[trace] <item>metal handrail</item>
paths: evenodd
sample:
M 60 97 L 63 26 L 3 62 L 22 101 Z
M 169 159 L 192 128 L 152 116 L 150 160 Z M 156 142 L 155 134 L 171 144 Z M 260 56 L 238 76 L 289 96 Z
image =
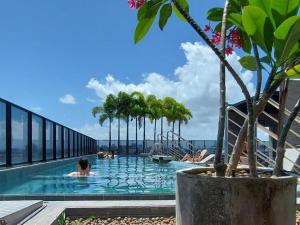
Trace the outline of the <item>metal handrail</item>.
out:
M 171 130 L 167 132 L 167 138 L 169 133 L 170 133 L 176 136 L 177 136 L 177 140 L 179 137 L 180 140 L 185 141 L 186 141 L 186 142 L 189 148 L 190 146 L 192 150 L 193 149 L 194 149 L 197 147 L 188 140 L 180 136 L 178 136 L 180 135 L 176 133 Z M 174 139 L 173 141 L 175 141 Z
M 271 115 L 264 111 L 262 113 L 264 114 L 275 122 L 278 123 L 279 123 L 278 119 L 275 118 Z M 300 134 L 295 131 L 294 130 L 290 128 L 289 131 L 290 132 L 292 133 L 296 136 L 300 138 Z
M 271 131 L 267 129 L 262 125 L 260 123 L 256 122 L 257 126 L 258 127 L 264 131 L 270 136 L 276 140 L 277 141 L 279 140 L 278 135 Z M 249 117 L 241 111 L 236 108 L 232 106 L 229 106 L 228 109 L 231 110 L 235 111 L 237 113 L 241 116 L 246 119 L 247 118 Z M 297 150 L 299 153 L 300 151 L 300 150 L 297 149 L 297 147 L 293 145 L 287 141 L 286 140 L 286 145 L 292 148 Z
M 280 108 L 278 103 L 272 99 L 269 99 L 268 102 L 270 104 L 279 110 L 279 108 Z M 291 112 L 287 109 L 286 110 L 286 107 L 284 111 L 285 115 L 290 116 Z M 298 116 L 297 116 L 294 121 L 300 124 L 300 117 Z
M 274 160 L 267 155 L 262 152 L 261 152 L 259 148 L 256 153 L 256 156 L 265 162 L 272 166 L 276 165 L 275 164 L 275 160 Z M 278 135 L 268 129 L 267 129 L 262 125 L 260 123 L 256 122 L 257 127 L 266 133 L 273 138 L 278 141 Z M 227 111 L 232 110 L 245 119 L 249 117 L 244 113 L 235 107 L 233 106 L 229 106 L 228 108 L 227 106 Z M 261 143 L 265 146 L 271 151 L 276 153 L 276 150 L 272 147 L 268 145 L 256 137 L 256 141 Z M 293 164 L 293 165 L 298 168 L 294 168 L 294 170 L 300 169 L 300 165 L 299 165 L 288 157 L 284 156 L 284 158 Z M 300 153 L 300 151 L 297 147 L 286 141 L 286 145 Z M 278 120 L 271 115 L 265 112 L 263 112 L 265 115 L 277 123 L 278 123 Z M 242 126 L 238 124 L 234 121 L 227 117 L 227 120 L 235 125 L 239 128 Z M 291 134 L 292 133 L 298 137 L 300 137 L 300 134 L 299 134 L 293 130 L 290 130 Z M 228 133 L 236 137 L 239 136 L 229 130 L 227 130 Z M 276 107 L 277 103 L 274 103 L 274 101 L 270 101 L 272 102 L 270 103 Z M 234 145 L 229 142 L 228 143 L 230 146 L 234 147 Z M 291 113 L 287 110 L 285 111 L 286 115 L 289 115 L 286 113 Z M 298 117 L 299 121 L 297 122 L 300 122 L 300 118 Z

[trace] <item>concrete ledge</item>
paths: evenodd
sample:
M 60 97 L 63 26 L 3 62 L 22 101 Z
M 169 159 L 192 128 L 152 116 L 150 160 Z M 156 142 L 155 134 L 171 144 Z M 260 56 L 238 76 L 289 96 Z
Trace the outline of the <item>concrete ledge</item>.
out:
M 80 195 L 82 194 L 76 195 L 23 195 L 0 195 L 0 201 L 7 200 L 33 200 L 54 201 L 66 201 L 87 200 L 98 200 L 102 201 L 113 200 L 175 200 L 175 193 L 165 194 L 164 193 L 160 194 L 156 194 L 117 194 L 89 195 Z
M 108 217 L 129 216 L 141 217 L 145 216 L 149 217 L 156 216 L 175 216 L 175 201 L 161 201 L 112 201 L 94 202 L 85 202 L 83 205 L 82 203 L 68 204 L 66 206 L 66 216 L 73 218 L 80 217 L 87 218 L 91 216 L 100 217 L 104 217 L 104 218 Z

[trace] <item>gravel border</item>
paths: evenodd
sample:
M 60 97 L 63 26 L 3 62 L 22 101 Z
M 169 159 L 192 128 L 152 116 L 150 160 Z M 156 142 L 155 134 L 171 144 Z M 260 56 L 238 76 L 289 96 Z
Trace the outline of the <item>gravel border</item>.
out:
M 87 219 L 80 218 L 75 220 L 71 220 L 71 219 L 67 217 L 65 223 L 66 221 L 66 225 L 175 225 L 176 223 L 176 218 L 172 216 L 170 217 L 127 217 L 107 218 L 99 218 L 91 217 Z

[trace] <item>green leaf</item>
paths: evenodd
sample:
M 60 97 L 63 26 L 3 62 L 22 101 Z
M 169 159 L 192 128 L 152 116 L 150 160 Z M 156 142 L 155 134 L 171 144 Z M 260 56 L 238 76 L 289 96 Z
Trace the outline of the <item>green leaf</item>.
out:
M 287 78 L 300 78 L 300 64 L 297 65 L 287 71 L 286 74 Z
M 246 56 L 242 57 L 239 61 L 240 63 L 243 67 L 244 68 L 251 71 L 255 71 L 257 70 L 257 66 L 256 62 L 255 57 L 251 56 Z
M 251 5 L 256 6 L 260 8 L 267 14 L 270 19 L 270 20 L 272 23 L 274 30 L 276 26 L 274 19 L 272 15 L 271 8 L 271 1 L 273 0 L 250 0 L 249 3 Z
M 297 49 L 295 49 L 295 44 L 299 47 L 298 43 L 300 39 L 300 17 L 298 16 L 292 16 L 283 22 L 277 29 L 274 34 L 275 38 L 274 45 L 275 43 L 275 55 L 277 62 L 278 66 L 279 65 L 288 59 L 288 58 L 291 54 L 292 50 L 297 53 Z
M 189 6 L 186 0 L 176 0 L 183 8 L 186 12 L 189 12 Z M 173 5 L 173 11 L 174 11 L 176 16 L 181 20 L 184 22 L 187 22 L 183 15 L 179 12 L 177 8 Z
M 168 4 L 166 4 L 161 8 L 160 13 L 159 26 L 161 30 L 163 30 L 168 20 L 172 13 L 172 6 L 169 2 Z
M 271 0 L 271 11 L 275 22 L 277 27 L 282 23 L 288 18 L 292 16 L 296 16 L 298 12 L 299 8 L 299 0 Z
M 138 22 L 137 26 L 135 30 L 134 39 L 136 45 L 140 40 L 142 40 L 145 35 L 147 34 L 153 23 L 155 19 L 155 17 L 153 17 L 149 19 L 144 19 Z
M 223 8 L 215 7 L 217 8 L 214 8 L 210 9 L 207 13 L 207 19 L 211 21 L 222 21 L 223 15 Z
M 265 57 L 260 58 L 260 62 L 263 63 L 270 65 L 271 65 L 271 61 L 269 57 L 267 56 L 263 56 Z
M 236 26 L 241 30 L 244 30 L 242 22 L 242 16 L 240 14 L 236 13 L 232 13 L 228 15 L 228 21 Z
M 138 15 L 137 13 L 138 19 L 138 21 L 145 19 L 149 19 L 156 15 L 159 9 L 163 2 L 163 0 L 152 0 L 143 4 L 141 8 L 138 11 Z
M 243 11 L 242 18 L 243 25 L 248 36 L 254 39 L 255 43 L 257 43 L 264 51 L 270 55 L 271 53 L 272 46 L 273 42 L 273 37 L 272 26 L 270 21 L 265 12 L 260 8 L 256 6 L 246 6 Z

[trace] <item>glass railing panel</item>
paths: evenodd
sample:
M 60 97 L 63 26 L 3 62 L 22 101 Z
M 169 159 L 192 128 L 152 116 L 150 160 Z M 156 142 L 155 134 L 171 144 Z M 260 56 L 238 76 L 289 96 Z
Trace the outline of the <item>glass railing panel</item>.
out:
M 42 118 L 38 116 L 34 115 L 32 117 L 32 160 L 33 162 L 38 161 L 42 161 L 43 157 L 42 145 L 43 145 L 42 133 L 43 125 Z
M 52 160 L 53 158 L 53 123 L 49 121 L 46 121 L 46 160 Z
M 28 162 L 28 113 L 25 111 L 15 107 L 12 107 L 12 112 L 11 110 L 12 115 L 11 120 L 12 118 L 12 164 L 17 164 L 24 163 Z

